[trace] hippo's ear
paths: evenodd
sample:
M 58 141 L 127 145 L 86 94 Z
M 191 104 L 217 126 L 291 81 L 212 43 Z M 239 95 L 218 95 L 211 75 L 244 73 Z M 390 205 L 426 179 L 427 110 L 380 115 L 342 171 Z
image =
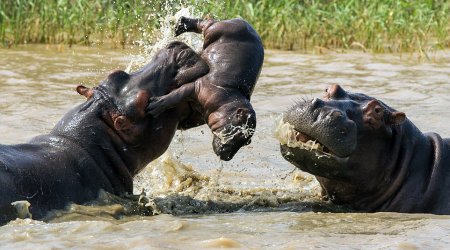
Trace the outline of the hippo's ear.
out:
M 390 112 L 389 119 L 389 123 L 392 125 L 398 125 L 404 122 L 406 118 L 406 117 L 405 113 L 396 111 L 391 113 Z
M 92 97 L 93 93 L 92 89 L 86 87 L 82 85 L 78 85 L 76 88 L 76 90 L 79 94 L 84 96 L 88 99 L 90 99 Z
M 374 129 L 380 128 L 383 124 L 390 125 L 398 125 L 405 121 L 406 117 L 405 113 L 396 111 L 392 112 L 388 110 L 375 99 L 368 102 L 367 104 L 363 109 L 363 120 L 366 125 Z
M 384 117 L 385 109 L 376 99 L 369 101 L 366 106 L 362 108 L 363 114 L 363 121 L 365 125 L 372 128 L 372 129 L 376 129 L 380 128 L 383 124 L 384 123 L 383 119 Z
M 129 119 L 125 116 L 121 115 L 122 116 L 116 116 L 118 117 L 114 118 L 114 126 L 117 131 L 121 131 L 126 133 L 128 131 L 133 127 L 133 125 Z

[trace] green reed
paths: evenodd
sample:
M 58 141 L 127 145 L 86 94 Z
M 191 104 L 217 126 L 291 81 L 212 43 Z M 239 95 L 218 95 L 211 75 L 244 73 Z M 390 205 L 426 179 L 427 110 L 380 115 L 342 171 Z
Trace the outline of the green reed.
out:
M 260 34 L 267 48 L 311 50 L 318 49 L 356 48 L 378 52 L 426 51 L 450 47 L 450 3 L 446 0 L 419 0 L 415 1 L 399 0 L 349 0 L 345 1 L 331 0 L 246 0 L 224 1 L 200 0 L 168 0 L 164 1 L 156 0 L 143 1 L 139 0 L 121 0 L 4 0 L 0 2 L 0 41 L 6 46 L 25 43 L 78 44 L 107 43 L 123 47 L 138 41 L 153 39 L 161 25 L 161 19 L 184 6 L 192 6 L 199 15 L 211 14 L 212 17 L 223 18 L 242 17 L 249 21 Z
M 448 47 L 450 43 L 449 30 L 450 32 L 449 5 L 448 1 L 410 1 L 378 0 L 322 1 L 306 0 L 302 1 L 286 0 L 272 1 L 268 0 L 256 1 L 248 1 L 238 0 L 236 4 L 245 8 L 230 8 L 236 11 L 231 13 L 244 17 L 254 25 L 260 33 L 266 45 L 273 48 L 290 49 L 311 49 L 315 47 L 334 48 L 347 48 L 356 47 L 366 49 L 370 49 L 375 52 L 389 52 L 425 50 Z

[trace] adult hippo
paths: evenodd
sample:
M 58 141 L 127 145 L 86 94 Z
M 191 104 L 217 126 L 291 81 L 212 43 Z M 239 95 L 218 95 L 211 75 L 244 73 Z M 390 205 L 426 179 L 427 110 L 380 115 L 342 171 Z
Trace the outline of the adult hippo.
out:
M 167 148 L 177 128 L 179 121 L 189 114 L 189 106 L 181 105 L 162 114 L 157 118 L 148 117 L 145 112 L 149 97 L 166 94 L 179 84 L 191 81 L 208 72 L 208 67 L 195 52 L 183 43 L 177 42 L 170 44 L 155 55 L 150 63 L 137 72 L 130 74 L 123 71 L 117 71 L 111 74 L 98 86 L 91 89 L 81 86 L 77 87 L 77 92 L 87 97 L 87 101 L 69 111 L 48 134 L 35 137 L 25 144 L 9 145 L 0 145 L 0 223 L 10 219 L 8 212 L 12 209 L 11 204 L 18 200 L 27 200 L 31 205 L 31 212 L 34 219 L 43 218 L 48 210 L 64 208 L 68 202 L 82 203 L 96 198 L 101 189 L 117 195 L 132 191 L 134 176 L 151 161 L 161 155 Z
M 450 214 L 450 139 L 443 139 L 436 133 L 423 134 L 413 123 L 406 118 L 404 113 L 396 111 L 377 99 L 366 95 L 346 92 L 338 85 L 331 85 L 322 100 L 317 98 L 296 104 L 285 113 L 277 135 L 281 143 L 281 153 L 284 158 L 299 168 L 316 176 L 323 190 L 323 194 L 336 204 L 347 204 L 358 210 L 418 213 Z
M 236 19 L 221 21 L 196 19 L 181 17 L 178 22 L 174 34 L 179 35 L 185 32 L 203 33 L 204 41 L 201 56 L 208 64 L 210 68 L 209 73 L 193 82 L 182 86 L 176 90 L 165 96 L 152 98 L 148 108 L 148 113 L 155 116 L 167 109 L 175 106 L 179 103 L 188 100 L 192 107 L 197 112 L 179 126 L 184 129 L 201 125 L 207 123 L 214 135 L 213 144 L 214 152 L 223 160 L 231 160 L 238 150 L 243 146 L 249 144 L 256 127 L 256 114 L 250 102 L 250 97 L 261 71 L 264 57 L 264 51 L 261 40 L 256 31 L 245 21 L 241 19 Z

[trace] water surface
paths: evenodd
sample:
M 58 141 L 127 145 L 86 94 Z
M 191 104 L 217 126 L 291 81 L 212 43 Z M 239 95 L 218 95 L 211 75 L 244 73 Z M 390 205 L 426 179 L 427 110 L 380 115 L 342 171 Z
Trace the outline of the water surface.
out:
M 386 213 L 335 213 L 346 209 L 331 206 L 320 199 L 320 188 L 312 176 L 297 170 L 281 157 L 277 140 L 273 136 L 274 127 L 282 112 L 302 98 L 321 97 L 328 84 L 339 83 L 347 90 L 374 96 L 406 114 L 422 131 L 433 131 L 450 138 L 450 55 L 443 51 L 426 62 L 410 55 L 374 55 L 356 52 L 344 54 L 332 53 L 321 55 L 274 51 L 268 51 L 262 73 L 252 97 L 252 102 L 258 116 L 257 130 L 250 145 L 241 149 L 231 162 L 220 162 L 211 148 L 212 134 L 206 126 L 177 133 L 167 154 L 153 162 L 135 178 L 135 194 L 144 189 L 148 197 L 154 198 L 155 206 L 162 214 L 154 216 L 127 216 L 117 219 L 121 206 L 107 206 L 94 209 L 75 207 L 69 215 L 57 217 L 49 222 L 18 220 L 0 228 L 0 247 L 7 249 L 91 248 L 102 249 L 143 249 L 152 248 L 189 249 L 230 247 L 241 248 L 300 249 L 323 248 L 358 249 L 444 249 L 450 242 L 450 216 Z M 0 120 L 1 142 L 7 144 L 24 142 L 39 134 L 47 133 L 66 111 L 85 100 L 73 90 L 80 83 L 93 87 L 112 70 L 126 68 L 139 52 L 132 50 L 113 50 L 95 47 L 76 47 L 72 49 L 35 45 L 9 49 L 0 49 Z

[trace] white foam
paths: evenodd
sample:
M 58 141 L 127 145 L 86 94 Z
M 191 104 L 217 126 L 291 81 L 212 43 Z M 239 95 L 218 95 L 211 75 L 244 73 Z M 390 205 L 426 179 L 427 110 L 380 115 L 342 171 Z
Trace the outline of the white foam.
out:
M 143 32 L 142 39 L 135 41 L 135 42 L 141 50 L 138 55 L 133 55 L 125 71 L 129 73 L 133 69 L 137 70 L 140 67 L 148 63 L 154 54 L 163 48 L 172 41 L 181 41 L 187 44 L 195 50 L 200 52 L 203 42 L 203 35 L 190 32 L 185 33 L 177 37 L 174 36 L 174 29 L 176 21 L 182 16 L 191 17 L 202 16 L 191 6 L 187 7 L 183 7 L 180 9 L 174 9 L 173 7 L 166 3 L 165 7 L 165 12 L 168 14 L 159 18 L 160 29 L 150 33 Z
M 307 150 L 312 151 L 317 151 L 321 153 L 321 155 L 316 154 L 317 158 L 330 156 L 329 154 L 324 152 L 324 146 L 315 140 L 308 140 L 307 142 L 303 142 L 296 139 L 300 133 L 296 131 L 294 125 L 287 122 L 284 122 L 282 118 L 278 121 L 278 126 L 276 126 L 274 133 L 275 138 L 277 138 L 281 145 L 286 145 L 292 148 L 298 148 Z
M 242 133 L 245 138 L 249 138 L 252 137 L 255 132 L 255 129 L 249 126 L 249 120 L 251 117 L 251 115 L 248 115 L 247 119 L 245 123 L 245 124 L 238 126 L 231 125 L 230 129 L 224 129 L 219 132 L 215 133 L 214 134 L 221 140 L 221 144 L 225 144 L 232 140 L 236 135 Z
M 11 203 L 15 208 L 16 209 L 18 218 L 23 219 L 28 218 L 32 219 L 32 215 L 29 210 L 29 207 L 32 205 L 26 200 L 19 200 L 21 201 L 16 201 Z

